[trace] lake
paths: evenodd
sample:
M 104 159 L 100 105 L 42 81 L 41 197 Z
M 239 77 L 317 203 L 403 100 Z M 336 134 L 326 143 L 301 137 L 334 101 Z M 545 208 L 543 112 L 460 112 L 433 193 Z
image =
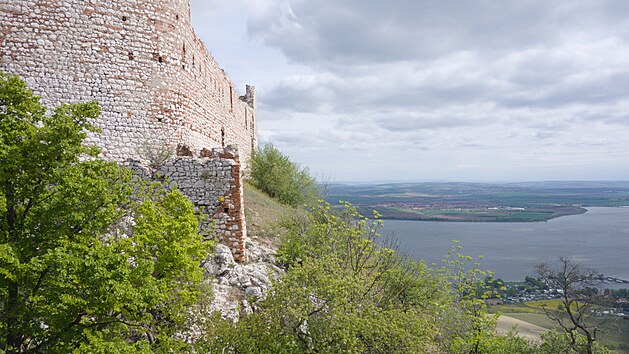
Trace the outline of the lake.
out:
M 496 223 L 450 222 L 384 220 L 383 235 L 390 234 L 399 242 L 401 253 L 409 255 L 418 260 L 423 259 L 428 264 L 434 263 L 441 264 L 441 260 L 452 246 L 452 240 L 458 240 L 462 248 L 461 253 L 475 257 L 482 255 L 481 268 L 495 271 L 495 276 L 507 281 L 521 281 L 527 275 L 533 275 L 535 265 L 543 262 L 552 263 L 557 261 L 560 256 L 565 256 L 608 276 L 629 280 L 629 207 L 619 208 L 596 207 L 588 209 L 588 213 L 562 217 L 545 222 L 527 223 Z

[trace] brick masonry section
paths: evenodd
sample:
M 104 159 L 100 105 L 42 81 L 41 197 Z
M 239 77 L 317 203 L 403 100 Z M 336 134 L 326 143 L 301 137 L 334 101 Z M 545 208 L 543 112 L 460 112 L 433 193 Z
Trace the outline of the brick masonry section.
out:
M 95 100 L 101 102 L 103 114 L 93 122 L 103 133 L 90 135 L 87 140 L 103 148 L 103 158 L 116 161 L 143 160 L 142 151 L 154 146 L 186 147 L 189 152 L 197 152 L 195 159 L 180 157 L 163 166 L 174 167 L 172 179 L 181 179 L 180 186 L 198 207 L 216 211 L 212 216 L 223 242 L 231 247 L 236 257 L 244 261 L 244 238 L 246 234 L 241 191 L 241 162 L 245 164 L 257 144 L 255 89 L 248 85 L 243 96 L 238 95 L 231 81 L 196 35 L 190 24 L 190 0 L 0 0 L 0 69 L 21 76 L 47 107 L 56 107 L 62 102 L 71 103 Z M 215 173 L 217 181 L 225 178 L 223 189 L 203 194 L 198 186 L 206 185 L 204 177 Z M 175 172 L 184 167 L 192 174 L 187 177 Z M 239 149 L 223 149 L 228 145 L 237 145 Z M 218 201 L 219 197 L 226 199 L 219 208 Z M 199 151 L 204 151 L 204 157 L 199 157 Z

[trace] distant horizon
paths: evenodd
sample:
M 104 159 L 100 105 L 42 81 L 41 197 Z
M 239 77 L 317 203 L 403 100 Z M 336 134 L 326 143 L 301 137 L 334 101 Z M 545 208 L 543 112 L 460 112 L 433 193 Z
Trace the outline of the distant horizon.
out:
M 530 183 L 629 183 L 629 179 L 627 180 L 583 180 L 576 179 L 572 180 L 523 180 L 501 181 L 475 181 L 453 180 L 427 179 L 415 180 L 411 179 L 407 180 L 369 180 L 359 181 L 357 180 L 353 181 L 349 180 L 339 181 L 322 181 L 317 179 L 317 183 L 322 184 L 348 184 L 359 185 L 382 184 L 394 184 L 417 183 L 461 183 L 484 184 L 507 184 Z

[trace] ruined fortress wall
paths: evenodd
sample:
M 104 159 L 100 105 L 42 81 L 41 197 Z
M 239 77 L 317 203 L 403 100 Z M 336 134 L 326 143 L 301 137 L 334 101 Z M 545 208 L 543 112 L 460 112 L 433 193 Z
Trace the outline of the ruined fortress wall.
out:
M 213 232 L 221 243 L 229 247 L 236 261 L 246 261 L 245 245 L 246 228 L 243 199 L 243 187 L 240 176 L 241 167 L 236 146 L 230 145 L 224 149 L 218 148 L 203 151 L 200 158 L 192 157 L 177 157 L 160 167 L 159 173 L 167 177 L 171 183 L 176 183 L 180 191 L 190 199 L 200 212 L 213 217 L 209 220 L 203 221 L 201 228 Z
M 254 88 L 250 88 L 240 100 L 230 80 L 195 34 L 190 23 L 190 0 L 0 0 L 0 69 L 21 76 L 42 100 L 45 105 L 53 107 L 62 102 L 81 102 L 96 100 L 102 103 L 103 115 L 93 123 L 103 130 L 103 135 L 90 135 L 90 140 L 103 148 L 105 158 L 121 161 L 130 158 L 142 158 L 138 152 L 142 146 L 153 144 L 186 145 L 194 151 L 233 144 L 238 145 L 242 162 L 246 161 L 256 143 Z
M 47 107 L 56 107 L 62 102 L 72 103 L 96 100 L 102 104 L 102 115 L 93 123 L 102 130 L 102 134 L 89 136 L 89 140 L 101 147 L 105 158 L 121 162 L 128 160 L 147 160 L 142 152 L 158 144 L 182 147 L 185 157 L 178 157 L 164 166 L 164 173 L 174 180 L 197 207 L 209 213 L 212 218 L 218 238 L 231 248 L 236 259 L 244 260 L 246 230 L 242 200 L 241 163 L 247 161 L 256 142 L 255 94 L 253 87 L 248 87 L 242 98 L 238 96 L 230 80 L 195 34 L 190 23 L 190 0 L 0 0 L 0 70 L 20 75 Z M 213 150 L 212 149 L 237 144 L 238 150 L 232 148 Z

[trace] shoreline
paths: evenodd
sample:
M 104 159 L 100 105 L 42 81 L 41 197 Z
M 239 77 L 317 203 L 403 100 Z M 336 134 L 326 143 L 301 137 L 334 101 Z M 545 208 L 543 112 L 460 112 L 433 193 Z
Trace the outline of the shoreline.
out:
M 489 220 L 459 219 L 443 217 L 433 217 L 435 218 L 427 217 L 422 218 L 404 217 L 394 217 L 383 215 L 378 219 L 385 221 L 387 220 L 404 221 L 436 222 L 444 222 L 451 223 L 449 222 L 474 223 L 541 223 L 567 216 L 570 216 L 586 214 L 592 208 L 629 208 L 629 205 L 626 206 L 579 206 L 581 212 L 570 213 L 559 215 L 555 215 L 543 220 L 516 220 L 518 219 L 511 220 Z M 429 210 L 442 210 L 440 209 L 426 209 Z
M 489 220 L 475 219 L 475 215 L 471 215 L 469 218 L 439 217 L 421 217 L 417 218 L 409 217 L 394 217 L 383 215 L 378 219 L 383 220 L 410 221 L 418 221 L 422 222 L 426 221 L 433 222 L 450 222 L 473 223 L 536 223 L 547 222 L 551 220 L 567 216 L 579 215 L 587 213 L 589 210 L 585 207 L 579 207 L 579 212 L 569 213 L 558 215 L 551 215 L 550 217 L 538 220 L 529 220 L 514 218 L 515 219 L 493 220 Z M 440 209 L 426 209 L 429 210 L 442 210 Z M 623 208 L 626 206 L 622 206 L 618 208 Z M 531 211 L 532 214 L 534 211 Z

